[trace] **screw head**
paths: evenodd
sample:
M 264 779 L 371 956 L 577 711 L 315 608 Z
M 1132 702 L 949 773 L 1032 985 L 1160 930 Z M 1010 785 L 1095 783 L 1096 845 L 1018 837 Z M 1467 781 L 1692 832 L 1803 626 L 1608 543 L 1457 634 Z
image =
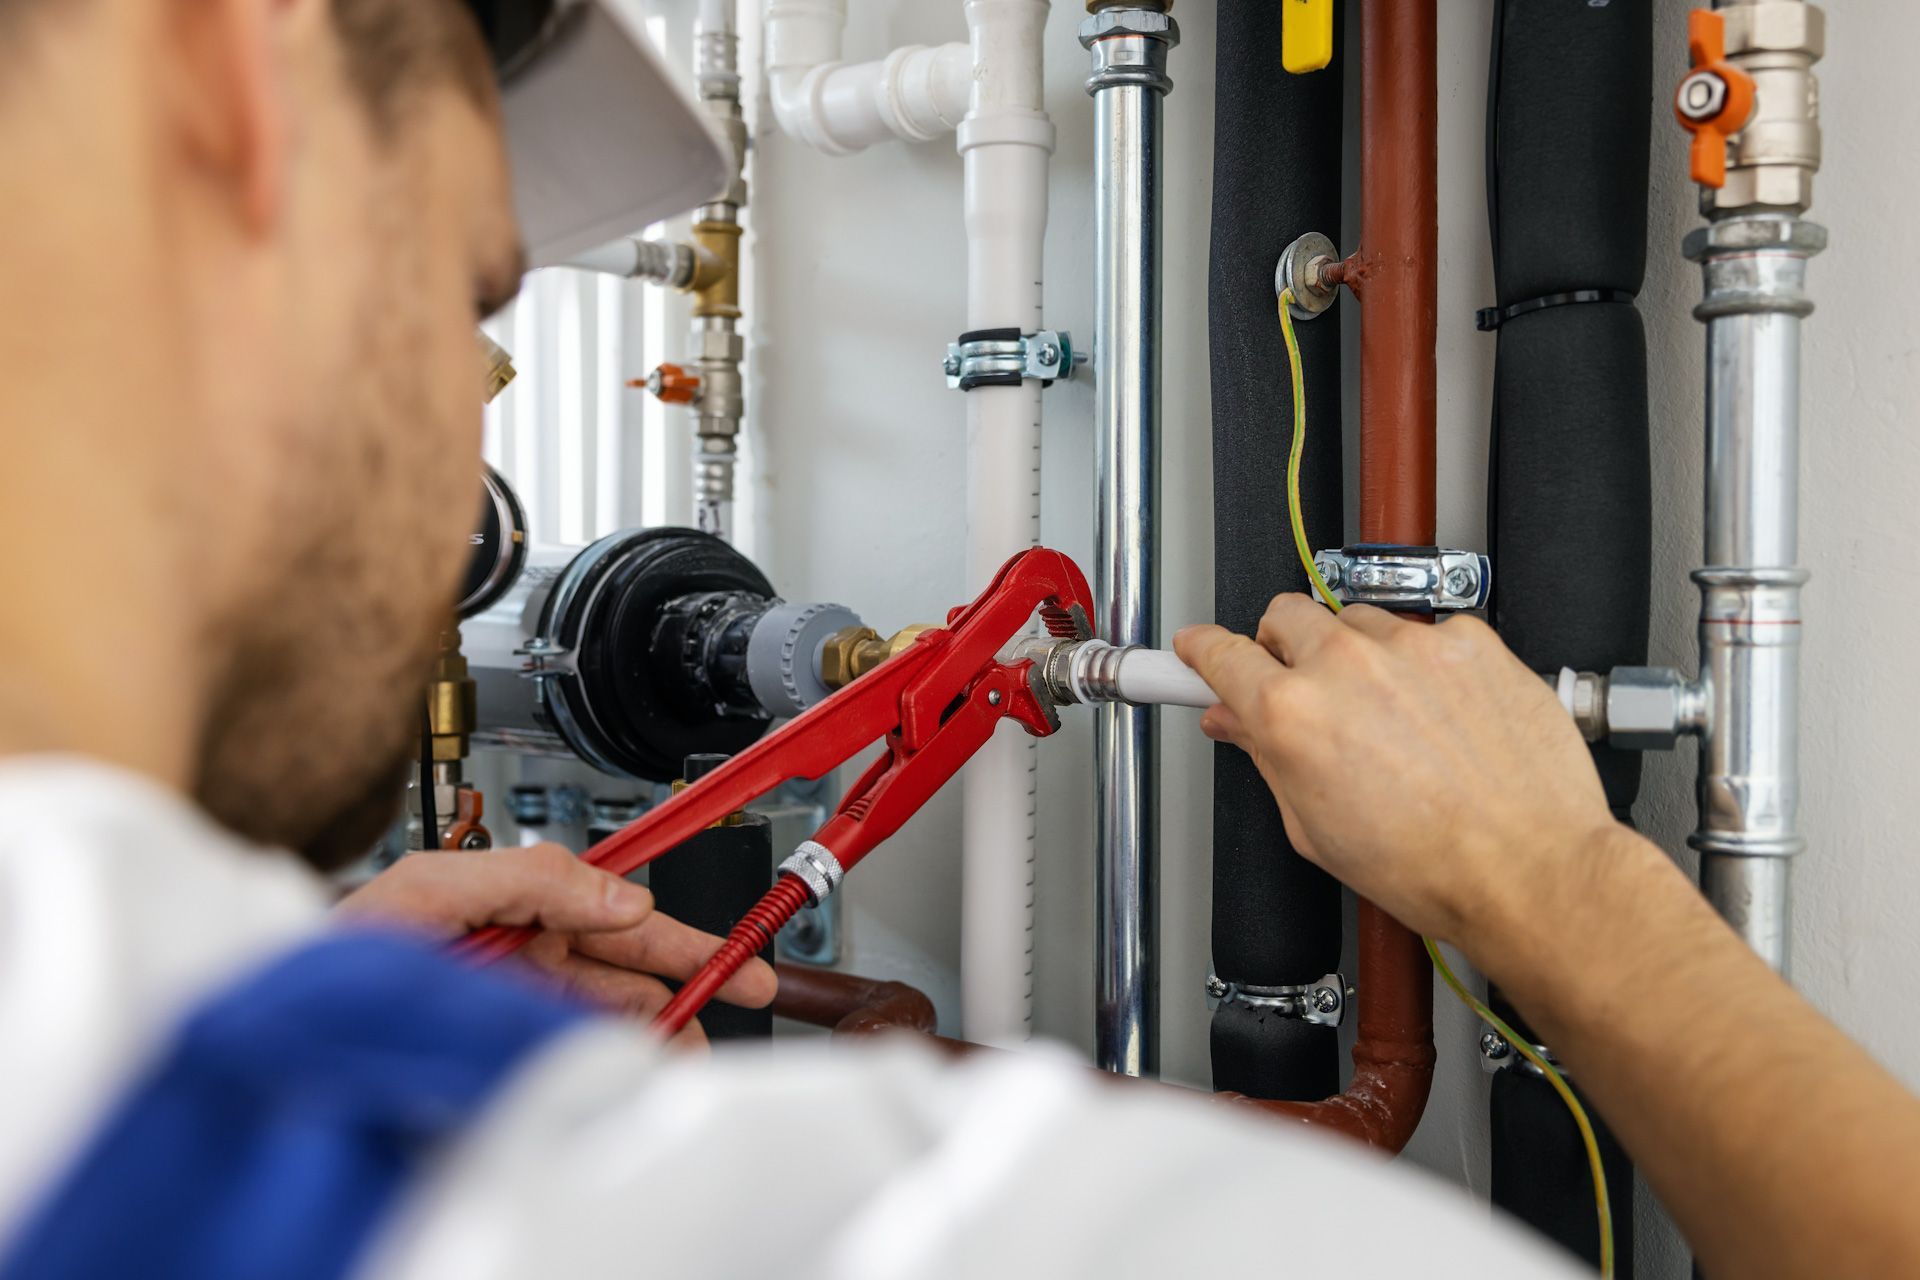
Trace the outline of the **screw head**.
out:
M 1698 122 L 1711 120 L 1719 116 L 1725 108 L 1728 96 L 1728 85 L 1719 74 L 1709 71 L 1699 71 L 1687 77 L 1680 85 L 1676 98 L 1678 110 L 1687 119 Z
M 1216 1000 L 1223 999 L 1227 996 L 1229 991 L 1228 984 L 1216 976 L 1209 976 L 1206 983 L 1207 995 Z
M 1316 1011 L 1324 1014 L 1332 1012 L 1338 1008 L 1341 1002 L 1339 993 L 1332 988 L 1323 986 L 1315 989 L 1310 996 L 1311 1005 Z
M 961 370 L 961 362 L 957 356 L 948 355 L 943 362 L 943 369 L 946 376 L 951 377 L 959 377 Z
M 1445 577 L 1445 587 L 1449 595 L 1459 598 L 1466 598 L 1473 595 L 1478 585 L 1477 576 L 1473 571 L 1464 566 L 1456 566 L 1448 571 Z
M 1496 1061 L 1504 1059 L 1512 1053 L 1511 1045 L 1501 1035 L 1492 1031 L 1486 1031 L 1480 1039 L 1480 1049 L 1483 1056 L 1490 1060 Z
M 1001 705 L 1003 698 L 1001 691 L 997 690 L 990 690 L 987 696 L 988 705 L 997 707 Z
M 1037 353 L 1037 360 L 1042 366 L 1053 367 L 1059 363 L 1060 355 L 1058 348 L 1049 344 L 1040 347 Z

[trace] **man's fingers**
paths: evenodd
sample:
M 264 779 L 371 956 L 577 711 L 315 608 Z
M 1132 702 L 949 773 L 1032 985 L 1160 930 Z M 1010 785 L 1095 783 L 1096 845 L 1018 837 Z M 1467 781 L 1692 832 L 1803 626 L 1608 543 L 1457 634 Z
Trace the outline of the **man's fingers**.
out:
M 1292 666 L 1309 657 L 1329 636 L 1338 632 L 1341 623 L 1332 612 L 1314 599 L 1300 594 L 1286 594 L 1275 597 L 1264 614 L 1256 633 L 1256 640 L 1282 662 Z
M 690 979 L 722 945 L 721 939 L 657 912 L 639 926 L 625 931 L 579 935 L 574 942 L 576 951 L 611 965 L 656 974 L 676 980 Z M 719 992 L 717 998 L 742 1007 L 759 1008 L 770 1004 L 777 993 L 777 981 L 771 967 L 757 958 L 749 961 Z
M 1266 689 L 1276 681 L 1287 678 L 1287 674 L 1274 655 L 1248 638 L 1211 624 L 1184 628 L 1174 636 L 1175 653 L 1202 677 L 1226 705 L 1239 711 L 1251 713 Z
M 1240 717 L 1232 708 L 1222 704 L 1214 707 L 1202 714 L 1200 725 L 1203 734 L 1214 741 L 1236 746 L 1244 750 L 1249 749 L 1249 740 Z
M 1337 615 L 1340 622 L 1374 639 L 1384 643 L 1398 633 L 1400 629 L 1413 624 L 1385 610 L 1366 604 L 1353 604 L 1346 607 Z
M 613 1014 L 642 1023 L 650 1023 L 671 1002 L 673 992 L 657 979 L 575 953 L 548 970 L 568 992 Z M 697 1017 L 667 1042 L 674 1051 L 706 1051 L 711 1044 Z
M 611 1013 L 644 1022 L 652 1019 L 672 998 L 672 991 L 657 978 L 603 962 L 574 952 L 543 968 L 569 994 Z
M 558 845 L 543 845 L 529 848 L 480 852 L 437 852 L 408 857 L 343 902 L 338 910 L 347 915 L 389 920 L 440 936 L 453 937 L 487 925 L 528 926 L 567 932 L 627 930 L 639 925 L 653 912 L 650 892 L 583 862 Z

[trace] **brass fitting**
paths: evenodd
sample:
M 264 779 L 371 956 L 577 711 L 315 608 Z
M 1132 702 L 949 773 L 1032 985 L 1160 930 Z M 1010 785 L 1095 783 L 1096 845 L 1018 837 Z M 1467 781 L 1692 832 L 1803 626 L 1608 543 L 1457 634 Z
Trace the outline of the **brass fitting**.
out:
M 742 229 L 738 223 L 707 220 L 695 223 L 691 229 L 697 246 L 695 279 L 690 289 L 696 300 L 691 314 L 697 318 L 711 317 L 737 319 L 742 315 L 739 303 L 739 271 Z
M 465 759 L 471 750 L 471 737 L 477 725 L 477 688 L 460 648 L 460 634 L 456 627 L 441 632 L 441 649 L 427 693 L 432 758 L 435 763 L 456 763 Z
M 512 383 L 517 375 L 510 353 L 490 338 L 483 330 L 476 334 L 486 366 L 486 373 L 483 388 L 483 403 L 490 405 L 508 385 Z
M 903 629 L 890 638 L 882 638 L 873 629 L 862 627 L 847 628 L 829 638 L 821 652 L 821 678 L 830 689 L 841 689 L 906 650 L 925 632 L 934 629 L 931 624 L 918 624 Z
M 740 809 L 709 825 L 709 829 L 744 826 L 746 819 L 746 812 Z M 692 783 L 684 779 L 674 779 L 671 784 L 671 794 L 677 796 L 691 787 Z

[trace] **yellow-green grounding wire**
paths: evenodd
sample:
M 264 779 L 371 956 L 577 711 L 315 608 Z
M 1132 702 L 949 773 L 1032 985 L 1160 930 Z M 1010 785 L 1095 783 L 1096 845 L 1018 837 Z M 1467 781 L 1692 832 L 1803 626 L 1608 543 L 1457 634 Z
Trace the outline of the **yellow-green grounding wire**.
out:
M 1614 1275 L 1614 1248 L 1610 1199 L 1597 1138 L 1585 1109 L 1557 1069 L 1527 1041 L 1464 986 L 1430 937 L 1422 940 L 1439 976 L 1456 996 L 1542 1074 L 1568 1108 L 1582 1137 L 1589 1163 L 1598 1218 L 1601 1274 L 1608 1280 Z M 1280 293 L 1278 310 L 1291 373 L 1294 427 L 1287 474 L 1289 516 L 1297 552 L 1316 594 L 1334 613 L 1343 609 L 1317 567 L 1306 535 L 1299 486 L 1299 472 L 1307 429 L 1302 362 L 1290 310 L 1293 292 L 1287 288 Z

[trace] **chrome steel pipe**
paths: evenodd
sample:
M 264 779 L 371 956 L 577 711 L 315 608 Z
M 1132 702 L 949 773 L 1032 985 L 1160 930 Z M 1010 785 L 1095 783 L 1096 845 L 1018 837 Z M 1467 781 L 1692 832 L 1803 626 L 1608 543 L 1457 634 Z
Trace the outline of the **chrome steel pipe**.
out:
M 1096 495 L 1094 585 L 1101 637 L 1118 646 L 1157 643 L 1159 477 L 1163 98 L 1171 87 L 1166 64 L 1179 32 L 1162 5 L 1103 9 L 1088 18 L 1080 34 L 1095 63 L 1087 86 L 1096 106 L 1096 306 L 1094 350 L 1096 385 Z M 1155 711 L 1111 704 L 1100 709 L 1096 734 L 1096 1063 L 1103 1069 L 1136 1076 L 1153 1075 L 1158 1069 L 1158 822 Z
M 1700 852 L 1702 891 L 1747 943 L 1783 975 L 1790 965 L 1790 859 L 1805 847 L 1798 816 L 1800 589 L 1808 574 L 1798 566 L 1799 381 L 1801 321 L 1814 307 L 1804 290 L 1806 262 L 1826 245 L 1825 229 L 1792 216 L 1768 214 L 1724 219 L 1689 235 L 1685 253 L 1703 267 L 1706 294 L 1694 314 L 1707 325 L 1705 564 L 1693 576 L 1701 591 L 1701 684 L 1708 700 L 1698 783 L 1699 824 L 1688 842 Z
M 727 141 L 733 164 L 728 187 L 695 214 L 694 236 L 700 248 L 710 253 L 723 245 L 721 280 L 712 288 L 699 291 L 693 311 L 691 356 L 701 387 L 696 403 L 693 473 L 695 525 L 702 531 L 732 541 L 738 443 L 745 412 L 744 341 L 739 328 L 740 223 L 748 198 L 746 175 L 748 137 L 740 96 L 735 0 L 703 0 L 696 27 L 695 76 L 699 99 L 716 131 Z

